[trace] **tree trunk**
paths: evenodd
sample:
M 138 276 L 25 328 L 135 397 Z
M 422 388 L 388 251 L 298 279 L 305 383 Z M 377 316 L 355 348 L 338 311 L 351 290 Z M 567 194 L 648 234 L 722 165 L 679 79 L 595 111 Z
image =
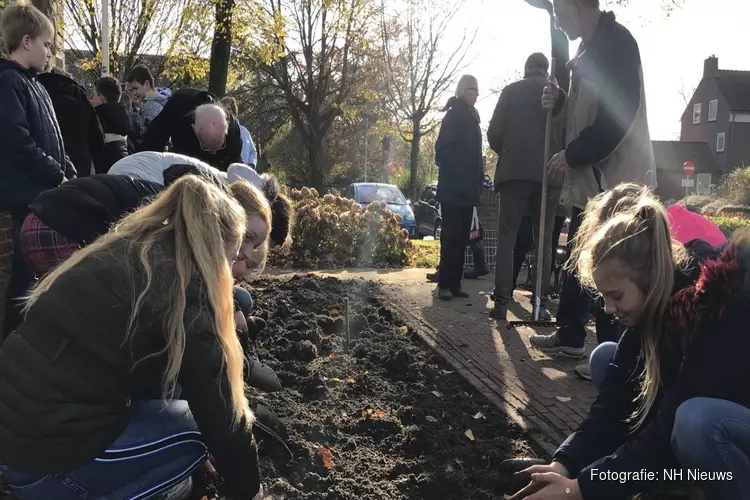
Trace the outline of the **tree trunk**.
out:
M 325 193 L 325 182 L 320 156 L 321 148 L 319 145 L 312 148 L 308 147 L 308 153 L 310 172 L 310 186 L 316 189 L 321 196 Z
M 226 93 L 232 38 L 231 21 L 235 0 L 216 0 L 215 21 L 215 26 L 210 57 L 209 84 L 209 91 L 219 97 L 223 97 Z
M 417 178 L 419 165 L 419 161 L 421 141 L 421 120 L 413 122 L 412 127 L 413 133 L 411 143 L 410 166 L 410 175 L 409 198 L 413 203 L 417 198 Z

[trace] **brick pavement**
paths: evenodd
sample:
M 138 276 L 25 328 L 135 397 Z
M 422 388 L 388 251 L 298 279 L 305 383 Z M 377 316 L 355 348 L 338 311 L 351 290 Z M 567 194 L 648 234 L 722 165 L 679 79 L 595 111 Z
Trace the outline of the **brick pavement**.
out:
M 464 289 L 473 295 L 471 299 L 442 302 L 434 297 L 434 285 L 425 280 L 426 269 L 407 269 L 399 271 L 372 271 L 321 273 L 344 279 L 359 277 L 379 282 L 388 301 L 417 332 L 431 346 L 480 391 L 528 430 L 530 436 L 550 453 L 582 421 L 595 397 L 595 390 L 591 382 L 578 379 L 572 370 L 580 361 L 548 356 L 531 347 L 528 339 L 537 330 L 526 327 L 516 329 L 498 328 L 497 322 L 488 316 L 491 305 L 489 297 L 493 287 L 492 275 L 476 281 L 464 281 Z M 530 311 L 529 292 L 516 292 L 516 300 L 519 304 L 511 310 L 511 316 L 522 317 Z M 595 337 L 590 334 L 587 352 L 595 347 Z

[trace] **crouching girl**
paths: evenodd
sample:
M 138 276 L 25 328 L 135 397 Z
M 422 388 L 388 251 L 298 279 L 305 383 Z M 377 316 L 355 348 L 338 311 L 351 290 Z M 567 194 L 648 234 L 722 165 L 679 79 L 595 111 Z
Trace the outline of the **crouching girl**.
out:
M 577 240 L 578 270 L 583 283 L 595 288 L 603 297 L 606 311 L 628 327 L 600 381 L 599 394 L 583 424 L 558 449 L 551 464 L 530 467 L 531 483 L 512 498 L 533 500 L 618 499 L 675 487 L 674 480 L 690 481 L 704 490 L 708 499 L 750 498 L 750 390 L 740 381 L 749 379 L 750 371 L 745 357 L 750 344 L 743 316 L 750 306 L 750 239 L 746 233 L 736 236 L 719 259 L 706 259 L 700 266 L 685 246 L 672 239 L 665 211 L 649 191 L 644 190 L 625 196 L 601 225 L 590 224 Z M 694 283 L 690 275 L 698 270 L 700 275 Z M 701 248 L 692 241 L 687 248 Z
M 0 347 L 0 454 L 4 477 L 22 499 L 116 498 L 147 499 L 174 489 L 190 492 L 190 475 L 211 453 L 233 499 L 249 499 L 262 496 L 255 444 L 250 430 L 254 417 L 248 405 L 243 378 L 243 353 L 234 328 L 231 265 L 242 245 L 261 246 L 268 236 L 271 212 L 258 190 L 256 204 L 266 209 L 249 217 L 238 202 L 221 189 L 195 176 L 186 176 L 159 195 L 154 202 L 127 216 L 110 232 L 74 254 L 42 280 L 28 299 L 26 321 Z

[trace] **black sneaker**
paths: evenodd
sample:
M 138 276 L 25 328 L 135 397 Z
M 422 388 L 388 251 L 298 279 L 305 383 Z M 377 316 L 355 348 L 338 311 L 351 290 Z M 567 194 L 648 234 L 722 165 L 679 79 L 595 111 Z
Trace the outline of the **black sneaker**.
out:
M 426 275 L 426 279 L 431 282 L 435 283 L 439 282 L 440 274 L 439 270 L 434 273 L 429 273 Z
M 489 316 L 494 319 L 501 321 L 507 321 L 507 308 L 495 305 L 490 311 Z
M 439 288 L 438 291 L 437 297 L 442 300 L 447 301 L 448 301 L 452 300 L 454 296 L 449 289 Z
M 470 294 L 464 291 L 460 288 L 457 288 L 450 290 L 450 292 L 454 298 L 469 298 Z

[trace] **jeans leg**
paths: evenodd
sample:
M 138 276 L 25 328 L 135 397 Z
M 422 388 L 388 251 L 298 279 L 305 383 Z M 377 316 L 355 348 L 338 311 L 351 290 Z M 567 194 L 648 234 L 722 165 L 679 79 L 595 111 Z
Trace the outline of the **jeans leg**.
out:
M 617 350 L 617 343 L 613 342 L 603 342 L 591 353 L 589 362 L 591 377 L 591 379 L 598 391 L 601 390 L 609 366 Z
M 726 400 L 698 397 L 683 402 L 677 409 L 671 438 L 671 448 L 683 468 L 683 479 L 686 479 L 687 469 L 698 469 L 703 472 L 732 473 L 732 479 L 707 481 L 702 485 L 707 498 L 716 499 L 731 499 L 750 498 L 750 409 L 738 404 Z
M 585 342 L 586 333 L 585 326 L 588 322 L 590 315 L 590 296 L 587 291 L 582 288 L 577 277 L 574 273 L 568 273 L 563 282 L 560 297 L 560 304 L 557 315 L 557 321 L 563 325 L 557 333 L 563 344 L 569 345 L 573 347 L 582 347 Z M 569 248 L 582 221 L 583 210 L 574 207 L 568 236 L 568 242 Z
M 102 498 L 140 500 L 152 497 L 185 479 L 207 459 L 208 452 L 185 400 L 167 401 L 135 401 L 131 408 L 131 420 L 123 433 L 101 456 L 85 466 L 65 473 L 45 476 L 27 474 L 5 469 L 3 475 L 22 500 L 68 500 L 84 498 Z
M 3 340 L 20 325 L 23 319 L 23 303 L 22 298 L 27 295 L 35 280 L 34 273 L 22 255 L 20 244 L 22 226 L 29 212 L 29 208 L 16 209 L 11 212 L 13 224 L 12 232 L 13 248 L 11 275 L 7 291 L 3 327 Z

